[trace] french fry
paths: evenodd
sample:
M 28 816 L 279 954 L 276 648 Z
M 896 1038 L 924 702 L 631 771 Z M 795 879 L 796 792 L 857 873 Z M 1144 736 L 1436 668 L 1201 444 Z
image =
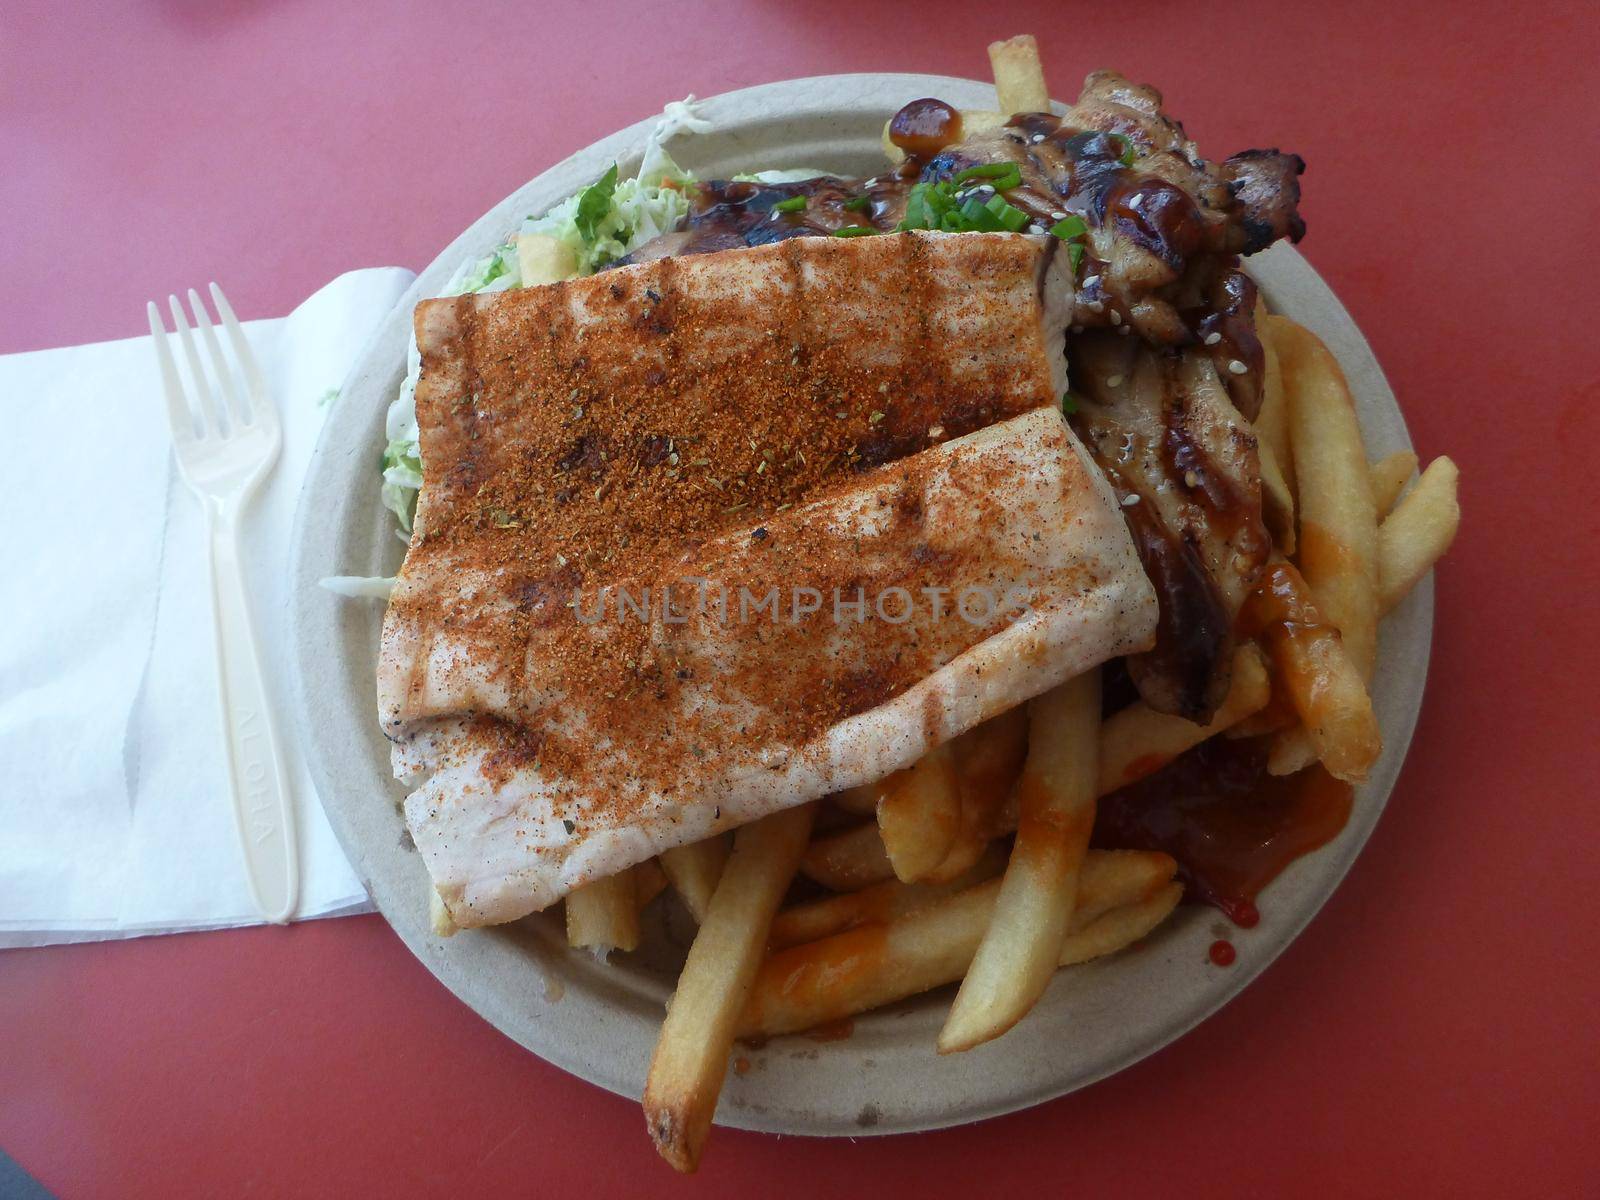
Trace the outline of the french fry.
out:
M 1029 703 L 1029 749 L 1019 785 L 1019 827 L 987 930 L 961 985 L 937 1044 L 940 1054 L 966 1050 L 1006 1033 L 1033 1005 L 1049 983 L 1075 907 L 1080 874 L 1094 820 L 1100 716 L 1100 678 L 1098 668 L 1070 680 Z
M 1380 611 L 1387 615 L 1450 547 L 1459 526 L 1458 467 L 1446 456 L 1434 460 L 1380 528 L 1378 550 Z
M 612 950 L 630 951 L 637 948 L 639 937 L 637 894 L 632 868 L 628 868 L 612 876 L 596 880 L 569 893 L 565 900 L 566 931 L 569 946 L 589 948 L 603 954 Z
M 951 742 L 961 800 L 961 822 L 953 845 L 943 861 L 924 878 L 928 882 L 943 882 L 962 876 L 976 864 L 999 832 L 998 822 L 1027 755 L 1028 718 L 1026 705 L 1006 711 L 966 732 Z
M 987 110 L 962 110 L 960 114 L 961 122 L 960 133 L 963 138 L 1001 128 L 1009 121 L 1009 114 Z M 885 122 L 881 136 L 881 146 L 890 165 L 898 165 L 906 159 L 906 153 L 891 140 L 891 122 Z
M 1233 725 L 1223 732 L 1222 736 L 1232 740 L 1255 738 L 1282 731 L 1298 725 L 1298 720 L 1292 708 L 1286 705 L 1280 707 L 1276 696 L 1267 706 Z
M 1261 405 L 1253 424 L 1261 444 L 1267 448 L 1292 498 L 1297 488 L 1288 425 L 1288 410 L 1279 355 L 1271 324 L 1263 306 L 1257 305 L 1257 330 L 1263 346 L 1265 362 Z M 1285 547 L 1280 542 L 1280 548 L 1286 555 L 1293 553 L 1293 545 Z
M 829 800 L 836 807 L 845 812 L 859 816 L 876 816 L 878 792 L 875 785 L 867 784 L 847 789 L 829 796 Z
M 1253 645 L 1242 645 L 1234 653 L 1230 690 L 1210 723 L 1202 726 L 1179 717 L 1155 712 L 1141 701 L 1125 708 L 1103 721 L 1100 734 L 1098 796 L 1114 791 L 1158 770 L 1186 751 L 1265 707 L 1271 697 L 1271 684 L 1260 653 Z
M 664 851 L 660 856 L 661 867 L 671 885 L 697 923 L 702 922 L 730 852 L 730 838 L 726 835 L 719 835 L 698 842 Z
M 1110 954 L 1136 942 L 1154 930 L 1176 907 L 1182 898 L 1185 889 L 1181 883 L 1173 882 L 1167 884 L 1145 899 L 1111 909 L 1069 935 L 1064 942 L 1058 961 L 1058 966 L 1070 966 Z
M 668 878 L 656 859 L 647 859 L 633 867 L 636 908 L 640 913 L 659 895 L 668 887 Z
M 768 947 L 773 951 L 819 939 L 866 924 L 887 922 L 924 910 L 943 898 L 999 875 L 1005 866 L 1006 856 L 996 844 L 990 844 L 978 860 L 964 875 L 947 882 L 909 884 L 893 879 L 856 891 L 829 896 L 781 911 L 775 917 L 769 934 Z
M 1008 114 L 1050 111 L 1050 99 L 1035 38 L 1031 35 L 1023 34 L 989 44 L 988 50 L 997 96 L 997 108 Z
M 1100 732 L 1097 796 L 1104 795 L 1156 771 L 1186 751 L 1265 707 L 1271 696 L 1271 685 L 1260 650 L 1251 644 L 1236 649 L 1230 691 L 1210 724 L 1202 726 L 1175 716 L 1157 713 L 1138 701 L 1103 721 Z M 800 872 L 836 893 L 855 891 L 895 877 L 876 825 L 868 824 L 815 841 L 807 851 Z M 1016 806 L 1002 804 L 995 814 L 990 838 L 1015 831 L 1019 819 Z
M 737 1026 L 760 964 L 770 924 L 803 852 L 814 816 L 814 805 L 804 805 L 767 816 L 735 831 L 733 848 L 681 973 L 651 1061 L 643 1098 L 647 1127 L 659 1153 L 680 1172 L 694 1171 L 710 1129 Z
M 1265 439 L 1258 436 L 1258 455 L 1261 477 L 1264 520 L 1276 546 L 1285 556 L 1294 554 L 1297 538 L 1295 509 L 1293 495 L 1279 465 L 1275 453 Z
M 428 890 L 430 927 L 433 934 L 440 937 L 451 937 L 459 930 L 443 900 L 435 889 L 430 886 Z
M 1305 727 L 1296 723 L 1273 739 L 1269 747 L 1267 767 L 1268 773 L 1275 776 L 1294 775 L 1318 762 L 1318 752 L 1315 744 Z
M 851 830 L 817 839 L 805 852 L 800 868 L 802 874 L 832 891 L 841 892 L 854 891 L 896 877 L 876 822 L 869 822 Z
M 1369 466 L 1369 474 L 1376 512 L 1381 521 L 1392 509 L 1418 467 L 1418 459 L 1415 453 L 1408 451 L 1398 451 Z
M 1351 397 L 1337 361 L 1314 333 L 1275 315 L 1268 320 L 1282 364 L 1298 490 L 1300 521 L 1299 565 L 1320 610 L 1340 631 L 1346 652 L 1365 680 L 1371 677 L 1376 651 L 1377 525 L 1371 478 Z
M 967 969 L 987 928 L 1001 882 L 995 879 L 959 893 L 915 914 L 883 924 L 863 925 L 816 942 L 790 947 L 771 956 L 760 968 L 739 1024 L 740 1037 L 761 1036 L 797 1032 L 857 1014 L 960 979 Z M 1162 853 L 1134 851 L 1090 851 L 1083 862 L 1075 911 L 1058 962 L 1083 961 L 1092 950 L 1103 955 L 1121 947 L 1107 939 L 1088 946 L 1074 936 L 1089 931 L 1098 918 L 1115 910 L 1159 899 L 1164 909 L 1145 909 L 1143 930 L 1135 933 L 1132 925 L 1122 927 L 1130 942 L 1155 926 L 1176 903 L 1182 887 L 1170 883 L 1176 868 L 1173 859 Z
M 1344 641 L 1319 610 L 1310 588 L 1292 565 L 1280 559 L 1270 563 L 1260 583 L 1245 604 L 1244 625 L 1257 631 L 1273 660 L 1279 681 L 1292 702 L 1302 725 L 1279 739 L 1269 753 L 1268 770 L 1281 775 L 1306 752 L 1294 744 L 1305 737 L 1330 773 L 1343 781 L 1360 782 L 1381 752 L 1382 739 L 1362 673 L 1346 650 Z
M 961 799 L 951 747 L 947 742 L 935 747 L 906 769 L 894 773 L 877 785 L 877 823 L 883 844 L 896 877 L 906 882 L 915 882 L 939 867 L 953 846 L 961 821 Z

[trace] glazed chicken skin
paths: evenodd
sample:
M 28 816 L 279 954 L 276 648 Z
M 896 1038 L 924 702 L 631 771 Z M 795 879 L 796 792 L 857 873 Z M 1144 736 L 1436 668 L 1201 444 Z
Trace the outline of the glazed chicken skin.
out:
M 1194 349 L 1164 353 L 1104 331 L 1088 331 L 1068 343 L 1075 409 L 1069 420 L 1120 498 L 1123 515 L 1158 598 L 1159 616 L 1154 647 L 1125 660 L 1134 684 L 1150 707 L 1201 722 L 1207 721 L 1228 693 L 1236 617 L 1269 561 L 1271 544 L 1264 524 L 1257 438 L 1232 403 L 1210 358 Z

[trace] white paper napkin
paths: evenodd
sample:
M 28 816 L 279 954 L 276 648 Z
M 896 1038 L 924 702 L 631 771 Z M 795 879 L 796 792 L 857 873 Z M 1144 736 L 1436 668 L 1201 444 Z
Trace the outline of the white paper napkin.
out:
M 0 357 L 0 407 L 8 442 L 0 489 L 0 946 L 32 945 L 257 923 L 234 830 L 217 702 L 204 545 L 199 507 L 174 470 L 154 354 L 147 338 Z M 341 275 L 283 319 L 246 323 L 282 419 L 285 444 L 277 467 L 252 504 L 242 529 L 244 564 L 270 692 L 281 709 L 288 702 L 288 550 L 295 503 L 328 401 L 376 325 L 414 278 L 401 268 L 382 268 Z M 294 744 L 294 723 L 284 711 L 277 723 L 296 797 L 301 863 L 300 918 L 367 909 L 367 898 L 331 833 Z

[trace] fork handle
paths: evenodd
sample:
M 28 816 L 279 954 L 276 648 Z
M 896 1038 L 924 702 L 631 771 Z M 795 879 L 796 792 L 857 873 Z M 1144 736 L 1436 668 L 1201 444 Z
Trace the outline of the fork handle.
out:
M 218 683 L 233 806 L 251 894 L 262 915 L 272 923 L 286 923 L 296 907 L 298 888 L 296 831 L 291 797 L 263 680 L 252 620 L 239 562 L 236 505 L 207 502 L 206 507 Z

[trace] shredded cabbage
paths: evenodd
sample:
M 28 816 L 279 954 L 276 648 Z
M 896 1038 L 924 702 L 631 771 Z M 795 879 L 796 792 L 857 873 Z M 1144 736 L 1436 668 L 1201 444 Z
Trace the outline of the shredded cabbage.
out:
M 614 166 L 602 178 L 541 216 L 527 218 L 516 232 L 552 235 L 573 249 L 581 274 L 590 274 L 646 242 L 673 229 L 688 210 L 685 187 L 695 181 L 693 175 L 679 166 L 666 151 L 665 143 L 681 133 L 703 133 L 710 128 L 691 96 L 668 104 L 647 143 L 637 175 L 617 180 Z M 386 417 L 386 447 L 382 457 L 382 503 L 398 517 L 403 539 L 411 528 L 417 494 L 422 482 L 422 468 L 414 392 L 420 372 L 420 355 L 413 337 L 409 348 L 406 378 Z M 464 263 L 441 292 L 442 297 L 522 287 L 514 237 L 484 257 Z

